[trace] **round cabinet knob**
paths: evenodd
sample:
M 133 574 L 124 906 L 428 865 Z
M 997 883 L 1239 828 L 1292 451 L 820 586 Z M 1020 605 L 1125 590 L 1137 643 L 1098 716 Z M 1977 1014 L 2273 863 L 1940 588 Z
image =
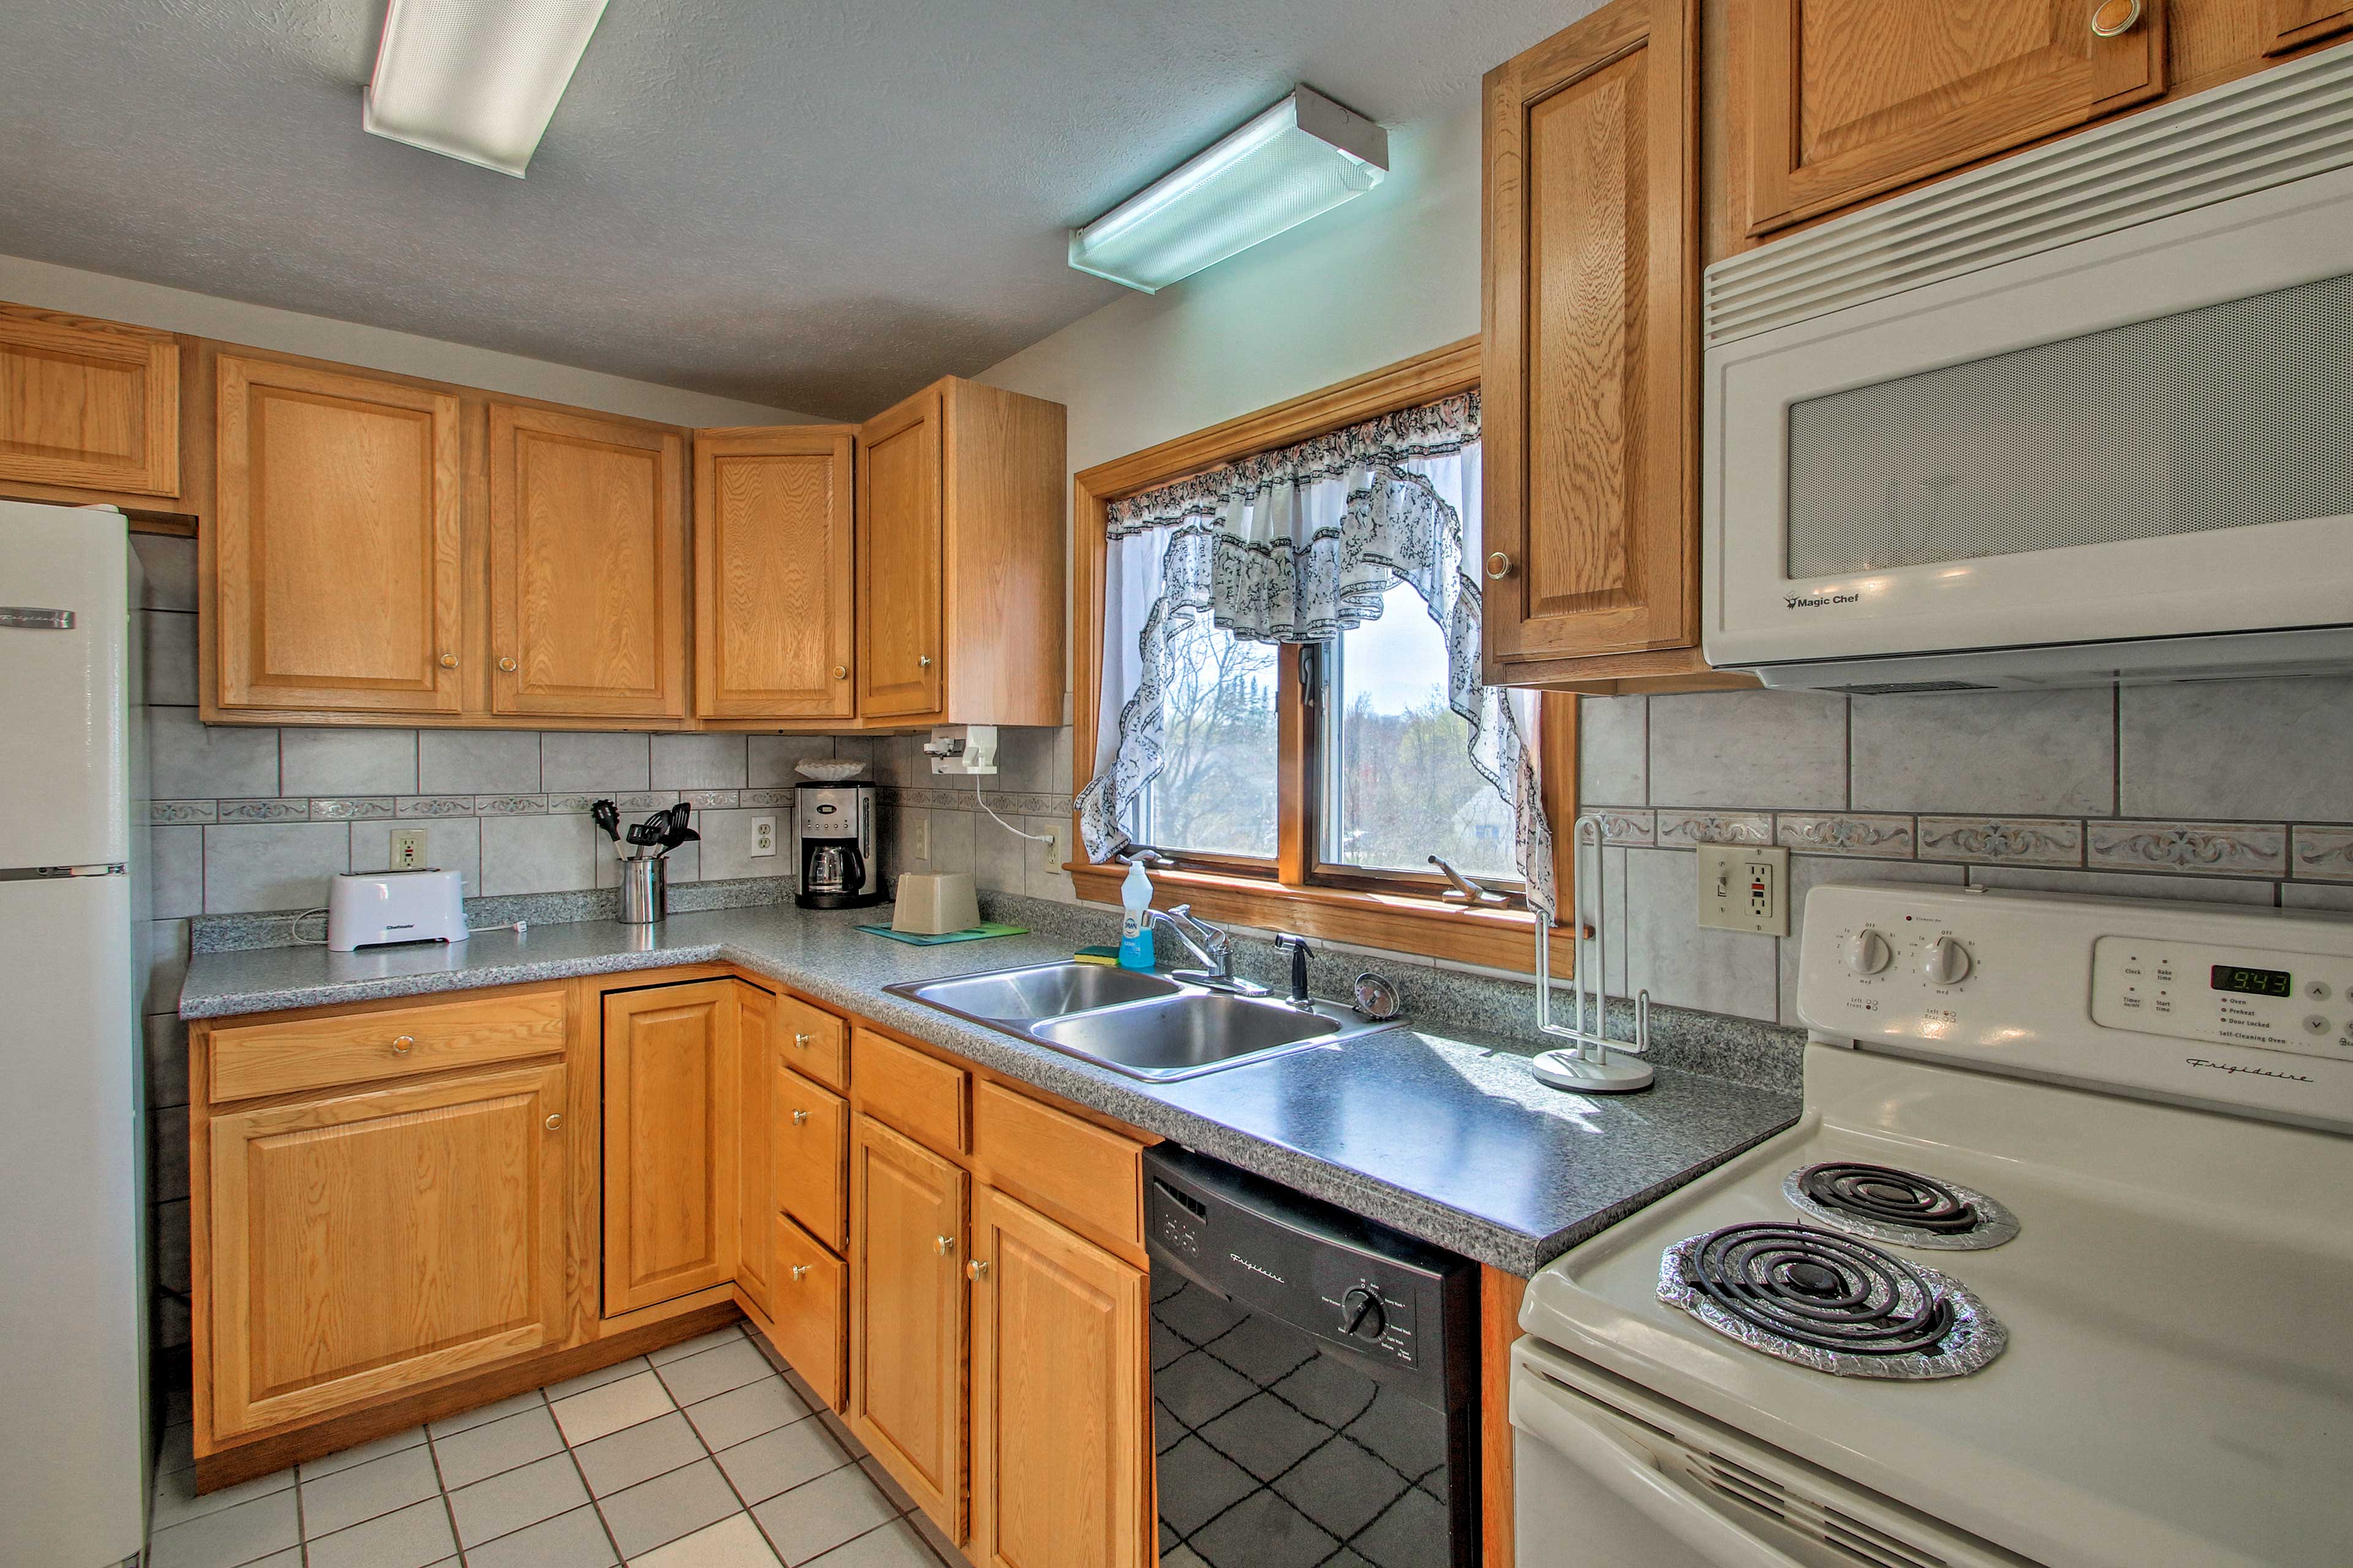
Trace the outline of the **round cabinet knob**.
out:
M 414 1037 L 406 1034 L 393 1038 L 390 1044 L 391 1050 L 396 1055 L 406 1055 L 410 1053 L 415 1044 Z
M 955 1245 L 955 1238 L 949 1236 L 943 1235 L 936 1237 L 937 1252 L 942 1256 L 949 1256 L 954 1252 Z
M 1875 930 L 1866 927 L 1854 934 L 1847 942 L 1845 957 L 1850 970 L 1860 975 L 1875 975 L 1886 970 L 1893 959 L 1893 951 L 1886 938 Z
M 797 1126 L 807 1124 L 810 1113 L 806 1110 L 794 1110 L 791 1114 L 792 1122 Z
M 793 1282 L 797 1283 L 806 1278 L 810 1271 L 812 1266 L 807 1265 L 791 1266 L 790 1278 Z
M 833 678 L 838 680 L 847 679 L 849 672 L 847 667 L 842 665 L 836 665 L 833 669 Z
M 438 662 L 441 668 L 453 669 L 458 668 L 459 662 L 458 657 L 451 653 L 444 653 L 438 657 Z
M 501 658 L 498 662 L 498 668 L 503 672 L 513 672 L 517 668 L 516 661 L 512 658 Z
M 1512 560 L 1505 552 L 1499 551 L 1491 553 L 1487 558 L 1486 566 L 1487 576 L 1492 580 L 1502 580 L 1510 574 L 1512 568 Z
M 1346 1291 L 1342 1302 L 1344 1315 L 1343 1332 L 1371 1341 L 1378 1341 L 1386 1333 L 1387 1322 L 1383 1302 L 1376 1290 L 1361 1286 Z
M 547 1117 L 544 1123 L 545 1128 L 550 1131 L 556 1131 L 561 1129 L 563 1120 L 561 1113 L 555 1113 Z
M 927 654 L 919 656 L 919 666 L 923 668 L 929 668 L 933 662 L 932 657 Z
M 793 1037 L 794 1045 L 798 1048 L 805 1050 L 811 1048 L 813 1045 L 813 1036 L 804 1032 L 797 1032 Z
M 967 1263 L 967 1276 L 976 1282 L 983 1280 L 987 1273 L 990 1265 L 985 1260 L 974 1259 Z
M 2117 37 L 2131 30 L 2140 21 L 2143 12 L 2142 0 L 2099 0 L 2090 14 L 2090 29 L 2094 36 L 2103 38 Z
M 1961 943 L 1948 936 L 1937 938 L 1924 952 L 1921 967 L 1922 974 L 1933 984 L 1940 985 L 1955 985 L 1968 977 L 1972 968 L 1970 953 Z

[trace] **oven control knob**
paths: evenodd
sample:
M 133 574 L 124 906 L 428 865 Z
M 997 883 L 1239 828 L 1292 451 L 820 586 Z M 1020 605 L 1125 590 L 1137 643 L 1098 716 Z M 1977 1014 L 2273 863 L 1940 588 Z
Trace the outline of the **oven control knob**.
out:
M 1894 959 L 1893 950 L 1887 939 L 1874 929 L 1866 927 L 1854 933 L 1846 945 L 1846 962 L 1852 972 L 1860 975 L 1875 975 L 1886 970 Z
M 1971 971 L 1971 958 L 1968 950 L 1958 942 L 1948 936 L 1937 937 L 1924 952 L 1921 967 L 1923 974 L 1934 984 L 1953 985 L 1966 979 Z
M 1383 1302 L 1376 1290 L 1362 1286 L 1349 1289 L 1343 1298 L 1343 1331 L 1351 1336 L 1377 1342 L 1386 1333 L 1387 1323 Z

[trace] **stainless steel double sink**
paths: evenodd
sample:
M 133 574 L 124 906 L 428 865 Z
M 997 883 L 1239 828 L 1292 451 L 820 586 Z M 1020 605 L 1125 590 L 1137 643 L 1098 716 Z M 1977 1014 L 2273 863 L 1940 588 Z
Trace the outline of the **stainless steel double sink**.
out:
M 885 990 L 944 1013 L 1146 1080 L 1167 1081 L 1187 1079 L 1398 1026 L 1399 1020 L 1374 1021 L 1345 1005 L 1317 1000 L 1303 1009 L 1280 1000 L 1235 995 L 1174 980 L 1162 974 L 1066 961 L 886 986 Z

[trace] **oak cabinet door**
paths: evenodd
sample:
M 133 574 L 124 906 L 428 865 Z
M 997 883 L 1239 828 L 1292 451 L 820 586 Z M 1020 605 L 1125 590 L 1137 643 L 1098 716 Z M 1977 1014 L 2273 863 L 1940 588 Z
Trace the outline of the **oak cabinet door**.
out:
M 1150 1450 L 1145 1400 L 1148 1293 L 1145 1273 L 990 1187 L 975 1193 L 973 1226 L 973 1556 L 981 1568 L 1151 1568 L 1158 1551 L 1151 1517 Z
M 849 1338 L 847 1271 L 842 1260 L 818 1244 L 789 1218 L 778 1215 L 769 1222 L 776 1262 L 773 1342 L 776 1350 L 829 1407 L 839 1413 L 847 1408 L 845 1373 Z
M 955 1542 L 962 1543 L 966 1416 L 964 1374 L 966 1325 L 964 1236 L 967 1175 L 959 1167 L 863 1115 L 855 1132 L 850 1267 L 852 1292 L 850 1423 L 894 1476 Z
M 857 487 L 859 597 L 857 679 L 860 713 L 867 718 L 931 715 L 943 710 L 943 575 L 944 570 L 943 395 L 936 386 L 869 421 L 860 431 Z
M 1747 73 L 1750 151 L 1749 233 L 1765 233 L 1926 178 L 2164 94 L 2166 85 L 2165 0 L 1936 0 L 1932 4 L 1887 5 L 1882 0 L 1748 0 L 1740 52 Z
M 850 668 L 855 662 L 852 486 L 855 429 L 847 426 L 699 432 L 694 443 L 695 656 L 696 711 L 707 718 L 849 718 L 857 711 Z
M 1693 369 L 1695 80 L 1692 33 L 1695 0 L 1619 0 L 1487 75 L 1485 142 L 1489 188 L 1483 364 L 1485 653 L 1492 680 L 1509 683 L 1509 662 L 1697 647 Z
M 226 354 L 218 359 L 213 605 L 219 701 L 225 708 L 454 713 L 462 708 L 459 665 L 462 625 L 459 399 L 436 389 Z
M 733 1281 L 737 1269 L 740 1168 L 737 1150 L 740 1078 L 737 982 L 718 980 L 610 994 L 603 999 L 604 1311 L 608 1317 Z
M 0 306 L 0 479 L 169 498 L 179 493 L 179 347 L 169 333 L 19 306 Z
M 322 1415 L 406 1387 L 565 1342 L 568 1316 L 565 1294 L 568 1142 L 563 1067 L 551 1066 L 454 1078 L 324 1100 L 214 1114 L 209 1123 L 211 1426 L 216 1437 Z
M 826 1247 L 840 1251 L 847 1242 L 847 1163 L 849 1118 L 847 1100 L 789 1070 L 776 1072 L 773 1179 L 776 1205 Z
M 756 987 L 738 984 L 738 1216 L 739 1253 L 735 1280 L 763 1313 L 774 1314 L 773 1279 L 776 1268 L 773 1226 L 766 1222 L 776 1205 L 772 1145 L 777 1136 L 776 1121 L 782 1113 L 775 1094 L 778 1073 L 775 995 Z
M 2353 28 L 2353 7 L 2337 0 L 2267 0 L 2263 20 L 2267 54 L 2284 53 Z
M 684 717 L 688 631 L 682 441 L 677 433 L 633 423 L 495 403 L 489 408 L 491 708 L 501 714 L 657 719 Z

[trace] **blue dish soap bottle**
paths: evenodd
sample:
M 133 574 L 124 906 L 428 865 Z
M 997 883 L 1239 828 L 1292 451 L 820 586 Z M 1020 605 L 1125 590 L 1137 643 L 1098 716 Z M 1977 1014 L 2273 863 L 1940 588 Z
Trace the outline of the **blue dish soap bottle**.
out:
M 1152 887 L 1140 855 L 1129 862 L 1130 869 L 1121 887 L 1124 916 L 1117 962 L 1122 968 L 1147 972 L 1155 967 L 1155 945 L 1151 911 Z

